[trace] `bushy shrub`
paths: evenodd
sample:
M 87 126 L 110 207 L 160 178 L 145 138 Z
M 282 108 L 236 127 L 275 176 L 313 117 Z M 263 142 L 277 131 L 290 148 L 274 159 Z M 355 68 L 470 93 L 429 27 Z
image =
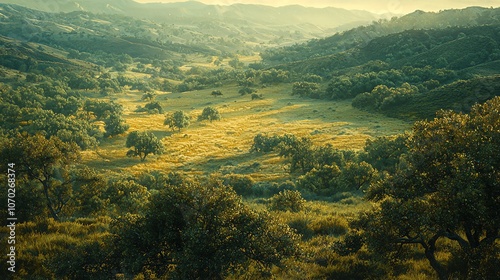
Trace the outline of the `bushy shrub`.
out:
M 223 182 L 224 185 L 232 187 L 235 192 L 239 195 L 244 196 L 248 196 L 253 194 L 252 187 L 254 183 L 254 182 L 250 176 L 235 174 L 229 174 L 231 175 L 226 175 L 222 178 Z
M 262 152 L 266 153 L 272 151 L 278 146 L 281 141 L 280 137 L 275 135 L 273 136 L 268 136 L 264 134 L 258 133 L 254 138 L 254 142 L 251 148 L 251 151 Z
M 270 198 L 268 208 L 273 211 L 285 211 L 298 212 L 304 209 L 306 200 L 304 199 L 299 191 L 291 190 L 284 190 Z
M 313 220 L 310 225 L 311 230 L 316 234 L 325 235 L 341 235 L 346 233 L 348 229 L 348 223 L 344 218 L 332 216 L 329 216 Z
M 342 256 L 345 256 L 353 254 L 359 251 L 363 245 L 363 239 L 361 235 L 355 232 L 349 232 L 340 240 L 335 242 L 332 247 L 334 251 L 338 254 Z
M 307 214 L 303 213 L 292 213 L 293 217 L 289 218 L 287 223 L 289 227 L 293 229 L 299 234 L 302 236 L 302 240 L 308 240 L 314 237 L 314 231 L 310 228 L 311 218 L 309 218 Z

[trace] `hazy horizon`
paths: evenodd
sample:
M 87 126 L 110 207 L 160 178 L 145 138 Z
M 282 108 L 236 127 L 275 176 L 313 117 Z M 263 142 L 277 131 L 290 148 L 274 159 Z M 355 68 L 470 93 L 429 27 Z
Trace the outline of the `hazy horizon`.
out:
M 468 0 L 440 0 L 442 1 L 428 0 L 415 1 L 407 0 L 387 0 L 381 1 L 359 0 L 346 1 L 342 0 L 276 0 L 271 2 L 264 0 L 238 0 L 234 1 L 228 0 L 197 0 L 205 4 L 230 5 L 239 3 L 248 4 L 258 4 L 262 5 L 275 6 L 299 5 L 309 7 L 334 7 L 348 9 L 365 10 L 377 13 L 392 13 L 396 14 L 409 13 L 417 10 L 432 11 L 436 11 L 448 9 L 458 9 L 471 6 L 494 7 L 500 7 L 499 0 L 486 0 L 482 1 Z M 180 0 L 133 0 L 140 3 L 159 3 L 188 2 Z

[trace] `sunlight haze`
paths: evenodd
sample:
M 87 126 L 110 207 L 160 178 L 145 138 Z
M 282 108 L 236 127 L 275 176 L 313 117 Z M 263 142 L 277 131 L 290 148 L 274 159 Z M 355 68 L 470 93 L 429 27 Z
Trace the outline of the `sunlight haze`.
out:
M 335 7 L 349 9 L 366 10 L 377 13 L 389 13 L 400 14 L 412 12 L 416 10 L 433 11 L 437 11 L 447 9 L 458 9 L 471 6 L 496 7 L 500 4 L 498 0 L 486 0 L 482 1 L 466 0 L 442 0 L 438 1 L 430 0 L 415 1 L 407 0 L 392 0 L 380 1 L 358 0 L 349 1 L 339 0 L 277 0 L 273 1 L 259 0 L 241 0 L 237 1 L 221 0 L 204 0 L 198 1 L 206 4 L 229 5 L 240 3 L 249 4 L 256 4 L 272 6 L 300 5 L 308 7 Z M 140 3 L 155 3 L 162 2 L 164 3 L 183 2 L 174 0 L 134 0 Z

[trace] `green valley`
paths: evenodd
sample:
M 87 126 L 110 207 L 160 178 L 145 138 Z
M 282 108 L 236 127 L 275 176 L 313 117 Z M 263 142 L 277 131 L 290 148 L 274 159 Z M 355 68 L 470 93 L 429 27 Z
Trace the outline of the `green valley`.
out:
M 0 218 L 10 226 L 0 228 L 1 279 L 458 279 L 500 279 L 500 112 L 500 8 L 473 7 L 432 12 L 417 11 L 403 16 L 333 8 L 310 8 L 297 5 L 277 7 L 253 4 L 212 5 L 195 2 L 141 4 L 132 0 L 82 1 L 16 1 L 0 1 L 0 171 L 2 207 Z

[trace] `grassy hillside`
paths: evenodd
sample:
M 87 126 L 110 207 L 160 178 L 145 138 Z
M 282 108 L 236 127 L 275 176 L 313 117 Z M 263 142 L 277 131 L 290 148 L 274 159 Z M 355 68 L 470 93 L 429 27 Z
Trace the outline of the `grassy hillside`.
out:
M 168 152 L 149 162 L 141 163 L 137 160 L 124 159 L 127 150 L 124 136 L 103 142 L 97 153 L 91 151 L 85 152 L 85 161 L 92 166 L 115 170 L 128 170 L 134 173 L 150 170 L 184 171 L 193 174 L 209 174 L 214 172 L 242 174 L 247 174 L 257 181 L 268 181 L 289 179 L 287 172 L 279 166 L 284 160 L 276 155 L 264 155 L 249 153 L 254 136 L 260 133 L 283 135 L 288 133 L 303 137 L 311 138 L 316 145 L 332 144 L 334 148 L 359 150 L 364 146 L 367 139 L 382 136 L 402 133 L 410 127 L 409 123 L 375 114 L 364 112 L 351 107 L 347 101 L 335 102 L 326 102 L 319 100 L 309 100 L 290 95 L 290 87 L 285 85 L 273 86 L 258 91 L 265 97 L 261 100 L 251 100 L 250 96 L 241 96 L 236 86 L 227 85 L 219 89 L 223 92 L 223 97 L 214 97 L 210 95 L 211 89 L 180 93 L 160 93 L 157 98 L 166 112 L 182 110 L 191 115 L 193 124 L 180 132 L 172 131 L 163 124 L 164 114 L 147 114 L 134 112 L 137 106 L 146 103 L 140 99 L 143 93 L 130 91 L 113 97 L 114 101 L 124 105 L 124 116 L 130 127 L 130 131 L 137 130 L 153 131 L 157 137 L 162 137 Z M 212 106 L 218 109 L 222 116 L 222 121 L 206 122 L 197 122 L 196 118 L 206 106 Z M 258 167 L 250 168 L 256 162 Z
M 451 110 L 459 112 L 469 112 L 472 106 L 478 103 L 480 104 L 496 96 L 500 95 L 500 75 L 493 75 L 495 76 L 479 77 L 466 80 L 462 80 L 434 89 L 427 93 L 415 95 L 404 103 L 392 108 L 388 114 L 395 116 L 402 117 L 415 120 L 420 119 L 433 119 L 437 111 L 442 110 Z
M 468 112 L 474 102 L 483 102 L 497 95 L 498 63 L 500 56 L 500 27 L 496 16 L 498 9 L 469 8 L 461 11 L 445 11 L 438 13 L 417 12 L 385 23 L 379 22 L 366 27 L 360 27 L 326 39 L 286 48 L 272 50 L 262 54 L 263 60 L 262 65 L 290 72 L 300 82 L 302 77 L 312 74 L 322 76 L 328 83 L 314 93 L 310 93 L 310 97 L 340 100 L 353 98 L 353 105 L 360 109 L 383 113 L 390 116 L 414 120 L 421 118 L 432 118 L 438 109 L 452 109 L 462 112 Z M 356 38 L 369 30 L 378 30 L 385 25 L 381 32 L 370 33 L 364 37 Z M 458 13 L 462 20 L 460 24 L 450 17 Z M 445 26 L 442 22 L 449 22 L 450 26 Z M 422 21 L 420 26 L 417 19 Z

